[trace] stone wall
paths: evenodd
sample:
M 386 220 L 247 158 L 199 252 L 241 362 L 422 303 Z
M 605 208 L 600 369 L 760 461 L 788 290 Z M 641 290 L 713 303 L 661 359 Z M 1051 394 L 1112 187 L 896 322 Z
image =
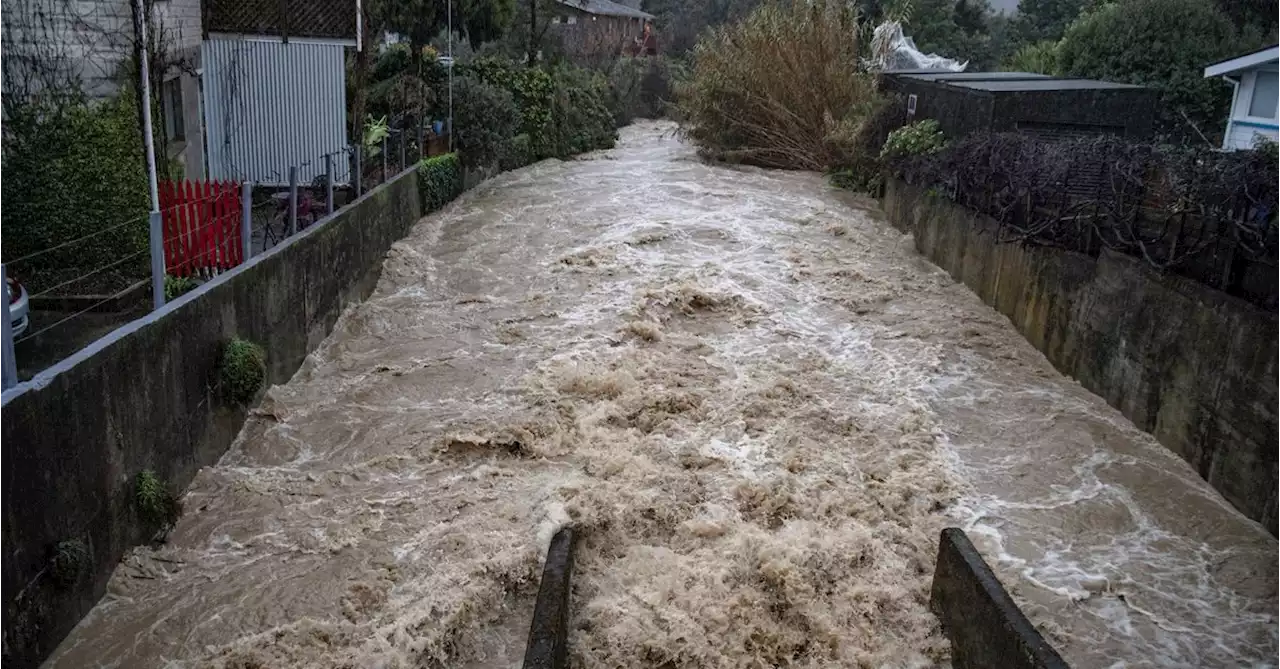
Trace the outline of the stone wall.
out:
M 995 243 L 995 221 L 891 178 L 882 203 L 891 225 L 914 236 L 916 249 L 1010 319 L 1016 328 L 1060 370 L 1100 396 L 1187 461 L 1236 508 L 1277 534 L 1277 316 L 1187 278 L 1158 273 L 1139 260 L 1104 250 L 1097 258 L 1050 248 Z
M 285 383 L 328 334 L 344 309 L 373 292 L 386 251 L 421 217 L 417 178 L 412 168 L 347 206 L 330 218 L 142 319 L 135 321 L 3 395 L 3 516 L 0 532 L 3 544 L 4 665 L 30 668 L 44 659 L 104 592 L 110 575 L 127 549 L 151 539 L 135 508 L 133 482 L 140 471 L 151 470 L 174 492 L 180 494 L 200 468 L 215 463 L 236 437 L 246 416 L 245 409 L 224 404 L 212 389 L 219 347 L 230 337 L 239 336 L 261 344 L 268 354 L 268 384 Z M 78 566 L 54 568 L 53 555 L 61 542 L 77 542 L 88 550 Z

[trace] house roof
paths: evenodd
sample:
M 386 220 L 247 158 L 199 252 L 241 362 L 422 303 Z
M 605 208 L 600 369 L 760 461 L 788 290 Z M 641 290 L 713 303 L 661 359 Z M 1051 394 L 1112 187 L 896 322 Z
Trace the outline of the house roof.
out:
M 914 71 L 910 73 L 890 72 L 891 75 L 897 75 L 916 80 L 933 82 L 945 85 L 992 92 L 1124 89 L 1138 89 L 1143 87 L 1127 84 L 1097 80 L 1070 78 L 1056 78 L 1040 74 L 1020 72 L 929 72 Z
M 1269 63 L 1275 63 L 1280 60 L 1280 45 L 1273 45 L 1263 49 L 1212 64 L 1205 68 L 1204 73 L 1205 78 L 1230 75 L 1262 65 Z
M 343 40 L 352 42 L 357 36 L 357 0 L 201 0 L 204 33 L 226 33 Z
M 653 15 L 637 9 L 609 0 L 557 0 L 563 5 L 577 9 L 591 14 L 634 18 L 653 19 Z

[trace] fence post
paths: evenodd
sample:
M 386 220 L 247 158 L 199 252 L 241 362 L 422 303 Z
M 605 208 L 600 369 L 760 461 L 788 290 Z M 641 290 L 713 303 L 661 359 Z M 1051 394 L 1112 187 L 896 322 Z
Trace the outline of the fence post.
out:
M 354 193 L 357 198 L 362 194 L 362 145 L 357 143 L 354 147 L 354 173 L 353 177 Z
M 0 354 L 3 358 L 3 389 L 12 388 L 17 382 L 16 363 L 10 307 L 7 290 L 4 301 L 2 333 L 3 348 Z M 4 283 L 7 289 L 7 269 L 4 264 L 0 264 L 0 283 Z
M 252 196 L 253 184 L 249 180 L 242 183 L 242 227 L 243 261 L 247 261 L 253 256 L 252 239 Z
M 333 181 L 334 177 L 333 166 L 333 153 L 325 154 L 326 190 L 326 202 L 327 214 L 332 214 L 335 210 Z
M 297 233 L 297 214 L 298 192 L 298 168 L 292 165 L 289 169 L 289 195 L 288 204 L 289 208 L 288 227 L 288 235 L 291 237 Z
M 403 127 L 399 132 L 399 140 L 400 172 L 407 168 L 407 135 Z
M 382 141 L 381 149 L 382 161 L 382 182 L 387 181 L 388 165 L 388 158 L 389 144 L 388 140 L 390 135 L 389 131 L 387 135 Z
M 165 262 L 163 250 L 162 215 L 160 211 L 152 211 L 149 217 L 149 229 L 151 264 L 153 301 L 154 310 L 164 306 L 165 300 L 164 282 L 165 278 Z
M 424 141 L 424 128 L 422 116 L 420 114 L 417 123 L 417 145 L 419 153 L 419 161 L 425 158 L 427 153 Z

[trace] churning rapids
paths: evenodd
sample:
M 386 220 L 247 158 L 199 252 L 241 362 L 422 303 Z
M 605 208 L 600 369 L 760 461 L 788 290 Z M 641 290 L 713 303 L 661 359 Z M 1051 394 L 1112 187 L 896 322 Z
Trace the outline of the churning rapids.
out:
M 926 605 L 939 530 L 948 524 L 964 527 L 1045 637 L 1077 668 L 1274 666 L 1277 650 L 1277 542 L 1230 508 L 1192 470 L 1100 400 L 1054 370 L 1004 319 L 915 253 L 910 242 L 859 201 L 827 186 L 819 175 L 705 165 L 660 122 L 625 127 L 618 148 L 567 162 L 548 161 L 494 178 L 420 223 L 390 251 L 373 297 L 351 308 L 289 383 L 271 388 L 221 463 L 199 473 L 184 497 L 185 514 L 162 548 L 137 548 L 118 566 L 106 595 L 48 662 L 52 667 L 518 667 L 544 553 L 553 531 L 569 522 L 579 528 L 570 646 L 574 667 L 935 667 L 949 664 L 949 646 Z

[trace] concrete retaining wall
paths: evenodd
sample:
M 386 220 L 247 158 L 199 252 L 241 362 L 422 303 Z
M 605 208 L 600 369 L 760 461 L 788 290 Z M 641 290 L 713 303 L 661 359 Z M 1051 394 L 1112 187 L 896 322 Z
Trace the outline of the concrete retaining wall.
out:
M 931 594 L 930 606 L 938 617 L 951 644 L 952 666 L 956 669 L 1067 669 L 1066 663 L 1035 629 L 1018 608 L 962 530 L 954 527 L 942 531 Z
M 914 235 L 916 249 L 1003 314 L 1062 372 L 1075 378 L 1187 461 L 1235 507 L 1277 534 L 1277 316 L 1187 278 L 1161 274 L 1134 258 L 1106 251 L 1096 258 L 1049 248 L 995 243 L 996 222 L 897 180 L 889 180 L 882 204 L 892 225 Z
M 335 216 L 155 312 L 123 328 L 3 395 L 2 533 L 5 666 L 36 667 L 104 593 L 110 575 L 127 549 L 150 539 L 134 508 L 133 477 L 150 468 L 176 493 L 184 490 L 199 468 L 215 463 L 234 440 L 246 416 L 245 409 L 223 405 L 211 388 L 219 346 L 234 334 L 261 344 L 268 354 L 268 384 L 285 383 L 331 330 L 344 308 L 367 297 L 375 286 L 386 251 L 419 219 L 421 213 L 417 177 L 410 169 L 339 211 Z M 77 539 L 89 550 L 81 570 L 55 579 L 50 560 L 57 544 Z

